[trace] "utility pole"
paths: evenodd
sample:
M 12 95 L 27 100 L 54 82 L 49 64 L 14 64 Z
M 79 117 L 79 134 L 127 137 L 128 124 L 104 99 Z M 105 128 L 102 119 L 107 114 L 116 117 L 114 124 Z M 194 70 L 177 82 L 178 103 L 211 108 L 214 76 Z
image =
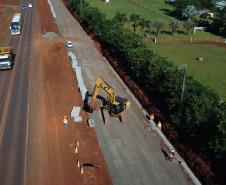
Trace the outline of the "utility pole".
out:
M 181 92 L 181 102 L 183 99 L 185 87 L 186 75 L 186 70 L 187 64 L 183 65 L 180 67 L 183 68 L 183 72 L 184 72 L 183 76 L 183 80 Z

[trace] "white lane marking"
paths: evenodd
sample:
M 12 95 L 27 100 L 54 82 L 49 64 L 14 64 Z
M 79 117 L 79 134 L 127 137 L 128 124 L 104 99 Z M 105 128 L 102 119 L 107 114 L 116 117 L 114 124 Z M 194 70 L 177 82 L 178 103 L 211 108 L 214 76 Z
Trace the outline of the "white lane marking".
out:
M 16 72 L 13 72 L 13 76 L 10 81 L 10 86 L 9 90 L 7 94 L 6 103 L 5 103 L 3 115 L 1 120 L 0 133 L 0 147 L 2 143 L 2 140 L 4 133 L 6 122 L 6 116 L 8 111 L 10 98 L 12 93 L 12 81 L 14 80 L 11 80 L 15 78 L 13 78 L 15 73 Z
M 1 122 L 0 129 L 0 147 L 2 143 L 2 140 L 4 133 L 6 122 L 6 117 L 9 105 L 10 98 L 12 93 L 12 83 L 15 76 L 15 70 L 11 69 L 13 70 L 12 78 L 11 76 L 9 90 L 7 94 L 6 102 L 5 102 L 3 115 L 0 124 Z M 7 45 L 9 45 L 10 40 L 11 36 L 10 34 L 8 41 L 7 40 Z
M 28 154 L 28 140 L 29 124 L 29 115 L 30 101 L 29 103 L 30 97 L 30 78 L 28 78 L 28 100 L 27 111 L 27 115 L 26 130 L 26 135 L 25 148 L 24 163 L 24 171 L 23 184 L 26 185 L 27 180 L 26 176 L 27 178 L 27 162 L 28 156 L 27 158 Z M 30 66 L 29 67 L 30 69 Z

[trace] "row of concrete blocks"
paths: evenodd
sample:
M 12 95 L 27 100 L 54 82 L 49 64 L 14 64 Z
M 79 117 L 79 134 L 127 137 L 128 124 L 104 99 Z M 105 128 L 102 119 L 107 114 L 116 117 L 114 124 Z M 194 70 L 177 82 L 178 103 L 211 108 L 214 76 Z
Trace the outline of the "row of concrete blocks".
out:
M 82 98 L 83 101 L 85 98 L 85 96 L 87 92 L 87 90 L 83 80 L 81 69 L 82 68 L 78 66 L 77 58 L 76 57 L 74 53 L 70 52 L 68 52 L 68 56 L 70 59 L 72 63 L 72 68 L 74 69 L 76 76 L 78 84 L 78 89 L 79 87 L 80 94 Z

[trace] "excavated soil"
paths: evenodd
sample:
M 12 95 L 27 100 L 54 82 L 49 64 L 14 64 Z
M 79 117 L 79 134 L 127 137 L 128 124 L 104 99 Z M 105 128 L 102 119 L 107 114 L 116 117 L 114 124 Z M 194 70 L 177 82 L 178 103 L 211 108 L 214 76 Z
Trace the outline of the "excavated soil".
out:
M 58 29 L 56 24 L 55 21 L 54 16 L 53 18 L 52 13 L 49 7 L 49 5 L 47 1 L 48 0 L 40 0 L 36 2 L 38 3 L 37 4 L 39 12 L 39 16 L 41 24 L 41 29 L 42 33 L 51 32 L 53 32 L 58 33 Z
M 0 0 L 0 4 L 14 5 L 18 5 L 20 2 L 20 0 Z
M 93 128 L 88 127 L 87 122 L 87 114 L 82 110 L 80 114 L 84 120 L 80 123 L 75 123 L 70 117 L 70 113 L 73 106 L 84 106 L 77 88 L 76 87 L 77 82 L 76 81 L 75 76 L 70 63 L 67 58 L 67 52 L 63 44 L 64 43 L 50 43 L 52 44 L 45 43 L 45 47 L 43 48 L 44 58 L 44 66 L 45 96 L 45 104 L 49 117 L 54 118 L 48 121 L 48 134 L 53 146 L 57 144 L 55 141 L 59 140 L 59 150 L 62 162 L 62 167 L 64 174 L 65 184 L 93 184 L 104 185 L 111 184 L 110 176 L 109 176 L 106 165 L 104 161 L 104 157 L 99 147 L 95 131 Z M 69 128 L 64 128 L 62 120 L 65 114 L 69 119 Z M 81 168 L 77 167 L 78 159 L 80 164 L 84 166 L 83 170 L 84 174 L 81 174 Z M 78 150 L 78 154 L 75 153 L 75 147 L 78 141 L 79 143 Z M 57 133 L 56 135 L 52 134 L 53 129 Z M 54 135 L 58 137 L 54 139 Z
M 70 62 L 67 55 L 67 51 L 64 45 L 63 38 L 58 37 L 51 39 L 47 37 L 43 37 L 43 33 L 48 32 L 57 32 L 57 28 L 52 15 L 46 17 L 46 12 L 50 12 L 48 3 L 45 8 L 42 6 L 46 5 L 46 0 L 40 0 L 38 8 L 38 16 L 35 17 L 34 25 L 36 29 L 33 34 L 33 44 L 30 79 L 31 79 L 31 114 L 32 126 L 30 126 L 31 143 L 30 147 L 31 153 L 29 157 L 29 168 L 28 183 L 33 181 L 33 184 L 52 184 L 79 185 L 83 184 L 108 185 L 112 184 L 111 178 L 102 152 L 98 142 L 95 130 L 87 125 L 87 121 L 88 115 L 82 110 L 83 102 L 78 91 L 76 78 Z M 82 116 L 82 122 L 76 123 L 69 117 L 73 106 L 81 106 L 80 116 Z M 68 119 L 68 128 L 64 128 L 63 117 L 66 115 Z M 76 145 L 78 153 L 75 153 Z M 78 167 L 78 163 L 84 168 Z

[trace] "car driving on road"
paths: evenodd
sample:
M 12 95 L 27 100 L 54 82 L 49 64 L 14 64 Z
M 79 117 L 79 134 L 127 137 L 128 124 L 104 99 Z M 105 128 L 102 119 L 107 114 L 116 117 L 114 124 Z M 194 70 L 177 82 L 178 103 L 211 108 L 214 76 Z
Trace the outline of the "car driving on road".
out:
M 70 41 L 66 41 L 66 43 L 65 43 L 67 48 L 72 48 L 73 46 L 72 42 Z

